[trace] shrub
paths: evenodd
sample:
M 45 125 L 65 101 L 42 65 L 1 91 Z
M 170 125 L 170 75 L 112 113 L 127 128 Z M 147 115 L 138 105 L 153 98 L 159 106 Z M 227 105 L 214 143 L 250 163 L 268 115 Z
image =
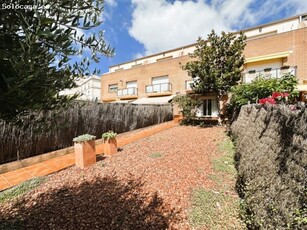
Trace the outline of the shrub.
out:
M 196 108 L 200 105 L 200 100 L 196 100 L 198 99 L 191 97 L 193 96 L 185 95 L 178 95 L 173 98 L 173 103 L 177 104 L 178 106 L 181 110 L 180 112 L 182 113 L 184 119 L 182 120 L 182 124 L 190 124 L 191 120 L 191 118 L 195 116 L 196 112 Z
M 251 83 L 239 85 L 232 88 L 231 93 L 231 98 L 229 106 L 228 104 L 228 109 L 231 113 L 235 110 L 239 109 L 244 105 L 251 103 L 257 103 L 259 99 L 266 98 L 270 96 L 275 92 L 284 93 L 289 93 L 288 98 L 289 103 L 294 101 L 298 95 L 298 92 L 295 90 L 298 82 L 295 76 L 290 74 L 286 74 L 281 78 L 275 78 L 267 79 L 260 77 Z

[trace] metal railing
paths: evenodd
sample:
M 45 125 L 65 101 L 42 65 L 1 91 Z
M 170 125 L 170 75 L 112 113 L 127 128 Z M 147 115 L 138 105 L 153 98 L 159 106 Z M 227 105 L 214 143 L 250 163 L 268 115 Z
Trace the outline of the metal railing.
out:
M 117 94 L 118 97 L 125 96 L 138 95 L 138 89 L 136 87 L 132 87 L 130 88 L 118 89 Z
M 290 73 L 296 76 L 296 66 L 288 66 L 290 67 L 274 68 L 276 69 L 268 68 L 260 71 L 252 70 L 247 72 L 243 72 L 243 83 L 249 83 L 259 78 L 260 77 L 269 79 L 272 78 L 280 78 L 284 75 L 288 73 Z
M 153 93 L 166 92 L 170 92 L 172 91 L 172 87 L 171 83 L 163 83 L 159 84 L 147 85 L 145 88 L 145 92 L 148 93 Z

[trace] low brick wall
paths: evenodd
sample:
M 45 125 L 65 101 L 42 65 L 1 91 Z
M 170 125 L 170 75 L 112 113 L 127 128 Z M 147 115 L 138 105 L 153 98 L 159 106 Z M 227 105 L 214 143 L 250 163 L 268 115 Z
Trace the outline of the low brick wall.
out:
M 250 229 L 302 229 L 306 228 L 307 204 L 307 131 L 307 110 L 302 109 L 297 111 L 292 111 L 289 107 L 283 106 L 261 105 L 252 105 L 248 106 L 243 106 L 238 117 L 231 126 L 231 132 L 235 139 L 236 143 L 236 164 L 238 172 L 237 189 L 243 201 L 243 207 L 245 215 L 245 220 Z

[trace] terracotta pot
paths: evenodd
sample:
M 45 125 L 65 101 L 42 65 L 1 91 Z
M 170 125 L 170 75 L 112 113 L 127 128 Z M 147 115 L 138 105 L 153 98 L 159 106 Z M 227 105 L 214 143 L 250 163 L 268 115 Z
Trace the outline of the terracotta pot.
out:
M 75 162 L 76 166 L 82 169 L 96 163 L 96 157 L 95 144 L 95 140 L 90 140 L 92 141 L 88 141 L 76 143 L 74 144 L 75 152 Z
M 117 153 L 117 142 L 116 138 L 113 138 L 106 140 L 105 138 L 104 143 L 104 155 L 110 156 Z

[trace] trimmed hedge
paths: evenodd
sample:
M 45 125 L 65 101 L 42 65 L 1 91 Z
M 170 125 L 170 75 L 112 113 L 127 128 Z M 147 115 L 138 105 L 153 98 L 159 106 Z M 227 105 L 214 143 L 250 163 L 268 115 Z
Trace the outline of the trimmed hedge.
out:
M 108 103 L 102 104 L 92 103 L 88 103 L 84 105 L 76 104 L 74 108 L 67 109 L 58 115 L 54 112 L 50 112 L 43 114 L 36 114 L 39 118 L 47 120 L 48 122 L 39 124 L 35 123 L 29 118 L 24 119 L 22 128 L 8 124 L 0 120 L 0 163 L 4 163 L 37 155 L 73 145 L 73 138 L 83 134 L 88 133 L 97 137 L 101 137 L 102 133 L 112 130 L 117 133 L 121 133 L 136 129 L 153 125 L 172 120 L 172 105 L 137 105 L 118 103 Z
M 284 106 L 260 105 L 252 105 L 250 106 L 243 106 L 237 119 L 231 126 L 231 132 L 236 142 L 236 158 L 238 174 L 237 183 L 237 190 L 242 199 L 242 213 L 245 221 L 249 229 L 307 229 L 307 117 L 307 110 L 303 109 L 295 111 L 291 111 L 289 107 Z

